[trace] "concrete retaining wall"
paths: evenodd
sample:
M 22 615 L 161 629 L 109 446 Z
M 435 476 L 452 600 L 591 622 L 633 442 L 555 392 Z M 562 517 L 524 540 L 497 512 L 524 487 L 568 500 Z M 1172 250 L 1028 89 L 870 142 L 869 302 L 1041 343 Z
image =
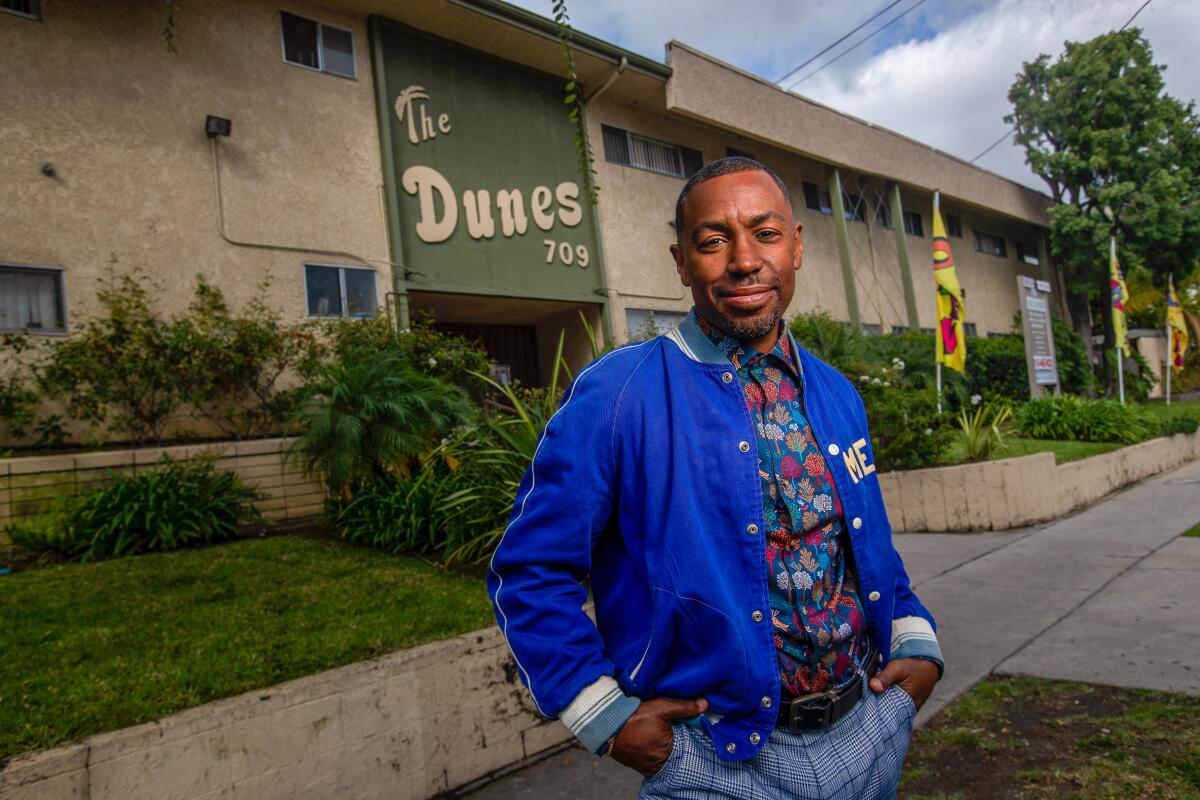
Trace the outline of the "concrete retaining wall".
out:
M 56 496 L 77 494 L 99 485 L 113 473 L 124 474 L 153 470 L 164 455 L 176 462 L 210 457 L 218 469 L 233 471 L 266 496 L 258 505 L 268 519 L 277 520 L 293 519 L 316 514 L 321 510 L 324 494 L 323 486 L 304 475 L 296 465 L 288 463 L 281 454 L 285 439 L 263 440 L 98 452 L 70 455 L 0 459 L 0 528 L 13 521 L 45 513 Z
M 460 786 L 566 741 L 571 735 L 561 723 L 546 721 L 536 714 L 497 628 L 415 648 L 192 709 L 151 723 L 90 737 L 82 743 L 17 757 L 0 768 L 0 800 L 272 800 L 388 798 L 398 800 L 427 798 Z
M 1162 437 L 1100 455 L 1056 466 L 1054 456 L 1048 453 L 976 464 L 880 474 L 879 478 L 893 529 L 898 532 L 980 531 L 1010 529 L 1062 516 L 1122 487 L 1200 457 L 1200 433 Z

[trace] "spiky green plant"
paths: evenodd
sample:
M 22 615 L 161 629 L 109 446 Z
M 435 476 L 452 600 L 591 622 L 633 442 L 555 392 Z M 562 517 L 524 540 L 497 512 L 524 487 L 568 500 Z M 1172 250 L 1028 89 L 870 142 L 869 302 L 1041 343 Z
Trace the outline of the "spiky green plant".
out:
M 437 439 L 468 418 L 472 408 L 463 390 L 407 368 L 395 353 L 377 352 L 363 358 L 324 365 L 291 421 L 298 434 L 288 448 L 289 457 L 299 461 L 308 474 L 322 476 L 333 498 L 348 498 L 354 489 L 409 474 L 417 456 L 435 443 Z

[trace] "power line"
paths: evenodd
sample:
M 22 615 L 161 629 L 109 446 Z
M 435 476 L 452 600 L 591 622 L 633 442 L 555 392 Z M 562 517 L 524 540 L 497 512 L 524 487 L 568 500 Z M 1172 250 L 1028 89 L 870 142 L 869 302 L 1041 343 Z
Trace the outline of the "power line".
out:
M 978 155 L 969 161 L 969 163 L 973 164 L 1000 144 L 1016 131 L 1015 126 L 1004 133 L 1003 136 L 998 139 L 984 150 Z
M 1153 0 L 1146 0 L 1130 18 L 1118 31 L 1124 31 L 1150 3 Z
M 973 164 L 1005 140 L 1018 129 L 1014 126 L 1006 132 L 1006 133 L 969 162 Z M 1119 32 L 1125 30 L 1136 18 L 1153 0 L 1146 0 L 1134 13 L 1118 31 Z
M 918 2 L 893 19 L 881 26 L 871 33 L 820 67 L 791 84 L 787 87 L 789 90 L 822 71 L 833 64 L 882 31 L 909 14 L 917 8 L 924 4 L 925 0 L 918 0 Z
M 893 7 L 904 0 L 894 0 L 891 3 L 856 27 L 802 63 L 792 68 L 774 82 L 778 84 L 832 49 L 858 31 Z

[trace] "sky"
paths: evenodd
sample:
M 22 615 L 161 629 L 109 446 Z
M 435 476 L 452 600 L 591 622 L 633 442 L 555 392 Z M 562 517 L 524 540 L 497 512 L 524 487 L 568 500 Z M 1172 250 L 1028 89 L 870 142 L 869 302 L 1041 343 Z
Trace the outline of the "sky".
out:
M 975 158 L 1009 128 L 1002 119 L 1011 109 L 1006 94 L 1023 63 L 1047 52 L 1057 59 L 1064 41 L 1083 41 L 1125 24 L 1145 0 L 904 0 L 781 84 L 797 93 L 969 160 Z M 662 62 L 667 41 L 675 39 L 768 80 L 776 81 L 893 1 L 825 2 L 803 0 L 568 0 L 568 9 L 574 28 Z M 1200 0 L 1152 0 L 1133 23 L 1151 43 L 1156 63 L 1165 65 L 1166 92 L 1187 102 L 1200 98 L 1200 59 L 1196 45 L 1200 22 Z M 1045 184 L 1028 170 L 1023 152 L 1006 140 L 977 162 L 980 166 L 1043 191 Z M 896 17 L 897 21 L 812 77 L 811 72 Z M 514 0 L 517 4 L 548 17 L 552 0 Z

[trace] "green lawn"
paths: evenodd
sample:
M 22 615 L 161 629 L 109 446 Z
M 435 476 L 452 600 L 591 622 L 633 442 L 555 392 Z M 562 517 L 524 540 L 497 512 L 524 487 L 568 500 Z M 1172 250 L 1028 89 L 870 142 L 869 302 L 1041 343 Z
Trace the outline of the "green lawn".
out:
M 1186 537 L 1200 538 L 1200 523 L 1191 528 L 1182 535 Z
M 898 796 L 901 800 L 1039 798 L 1043 800 L 1099 800 L 1200 798 L 1200 697 L 1036 679 L 995 677 L 985 680 L 947 707 L 913 735 Z
M 1142 403 L 1140 407 L 1152 413 L 1161 420 L 1175 417 L 1184 414 L 1200 417 L 1200 400 L 1182 401 L 1173 401 L 1169 407 L 1162 401 Z
M 192 706 L 426 642 L 482 628 L 494 622 L 483 584 L 478 578 L 442 572 L 415 559 L 390 555 L 329 540 L 283 536 L 96 563 L 43 567 L 0 577 L 0 758 L 156 718 Z
M 994 455 L 993 460 L 1024 456 L 1042 452 L 1050 452 L 1055 455 L 1056 463 L 1064 463 L 1115 450 L 1123 446 L 1119 443 L 1066 441 L 1031 439 L 1010 435 L 1005 437 L 1005 447 Z M 944 461 L 948 464 L 962 463 L 964 459 L 964 447 L 960 441 L 952 441 L 945 454 Z

